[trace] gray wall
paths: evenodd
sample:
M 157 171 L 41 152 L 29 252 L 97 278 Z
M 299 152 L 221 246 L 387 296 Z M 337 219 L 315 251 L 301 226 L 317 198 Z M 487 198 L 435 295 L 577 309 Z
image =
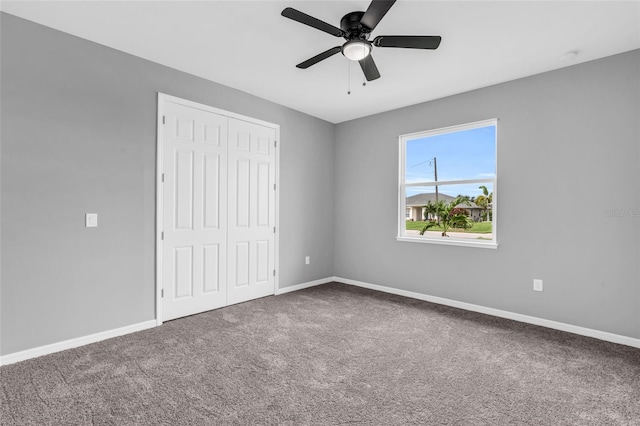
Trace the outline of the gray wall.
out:
M 335 169 L 336 173 L 335 272 L 337 276 L 519 313 L 632 337 L 640 338 L 640 216 L 607 217 L 607 209 L 638 210 L 640 206 L 640 50 L 599 60 L 341 124 L 336 127 Z M 498 117 L 498 177 L 499 217 L 497 250 L 396 242 L 398 166 L 398 135 Z M 532 292 L 532 278 L 544 279 L 544 293 Z
M 607 209 L 640 209 L 640 83 L 640 51 L 636 51 L 383 114 L 334 125 L 229 88 L 7 15 L 1 14 L 1 226 L 0 351 L 1 355 L 154 319 L 154 253 L 156 92 L 163 92 L 281 125 L 280 288 L 334 275 L 457 300 L 640 338 L 640 217 L 607 217 Z M 397 135 L 495 117 L 500 118 L 498 154 L 500 211 L 499 250 L 400 243 L 395 240 L 397 213 Z M 84 229 L 85 212 L 99 212 L 99 228 Z M 545 292 L 535 294 L 531 289 L 533 277 L 545 279 Z M 312 265 L 304 266 L 304 255 L 312 256 Z
M 2 13 L 1 20 L 1 88 L 2 143 L 1 304 L 0 355 L 10 353 L 154 319 L 154 296 L 156 92 L 162 92 L 281 125 L 280 161 L 280 288 L 333 275 L 333 201 L 334 125 L 253 96 Z M 99 228 L 84 228 L 84 213 L 99 213 Z M 312 264 L 304 266 L 304 256 L 311 255 Z

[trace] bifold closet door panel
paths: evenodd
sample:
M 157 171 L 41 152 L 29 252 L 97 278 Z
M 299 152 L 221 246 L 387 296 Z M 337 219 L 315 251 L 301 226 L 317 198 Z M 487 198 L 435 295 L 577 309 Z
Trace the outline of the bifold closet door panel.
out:
M 164 238 L 163 242 L 162 279 L 164 292 L 163 303 L 163 321 L 226 306 L 227 302 L 226 268 L 227 264 L 227 189 L 228 185 L 227 157 L 228 117 L 171 102 L 165 101 L 164 109 L 165 117 L 163 129 L 163 226 Z
M 228 207 L 228 305 L 273 294 L 275 289 L 275 176 L 275 141 L 276 133 L 275 129 L 235 119 L 229 119 L 228 166 L 228 198 L 229 202 Z

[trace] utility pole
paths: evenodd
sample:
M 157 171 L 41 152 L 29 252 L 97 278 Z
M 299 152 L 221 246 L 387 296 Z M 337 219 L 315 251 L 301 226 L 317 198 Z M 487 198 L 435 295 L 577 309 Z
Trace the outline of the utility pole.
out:
M 437 183 L 438 180 L 437 173 L 437 161 L 436 157 L 433 158 L 434 170 L 434 179 Z M 435 189 L 435 197 L 437 203 L 439 199 L 438 187 L 436 184 Z

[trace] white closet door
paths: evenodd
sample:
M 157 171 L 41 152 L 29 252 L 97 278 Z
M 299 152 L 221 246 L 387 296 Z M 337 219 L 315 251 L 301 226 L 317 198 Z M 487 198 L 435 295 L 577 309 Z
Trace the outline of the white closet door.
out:
M 165 117 L 163 129 L 163 168 L 164 174 L 163 193 L 163 228 L 164 234 L 162 267 L 163 299 L 163 320 L 168 320 L 226 306 L 227 227 L 227 117 L 165 100 L 164 109 Z
M 228 280 L 227 295 L 228 305 L 256 298 L 274 294 L 275 286 L 275 151 L 274 145 L 276 133 L 275 129 L 235 119 L 229 119 L 228 168 L 229 185 L 228 202 Z

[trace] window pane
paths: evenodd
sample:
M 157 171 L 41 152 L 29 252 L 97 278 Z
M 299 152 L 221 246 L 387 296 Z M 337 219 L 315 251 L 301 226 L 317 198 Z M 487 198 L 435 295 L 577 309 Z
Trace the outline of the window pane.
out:
M 406 188 L 406 207 L 410 212 L 407 218 L 405 236 L 419 236 L 422 229 L 429 225 L 423 236 L 431 238 L 441 238 L 471 240 L 492 240 L 493 224 L 492 220 L 493 194 L 493 181 L 477 184 L 460 184 L 413 187 Z M 466 197 L 460 202 L 454 202 L 458 196 Z
M 473 179 L 493 178 L 495 174 L 496 142 L 496 128 L 494 124 L 488 126 L 410 139 L 406 140 L 406 171 L 405 182 L 409 183 L 416 182 L 443 181 Z

